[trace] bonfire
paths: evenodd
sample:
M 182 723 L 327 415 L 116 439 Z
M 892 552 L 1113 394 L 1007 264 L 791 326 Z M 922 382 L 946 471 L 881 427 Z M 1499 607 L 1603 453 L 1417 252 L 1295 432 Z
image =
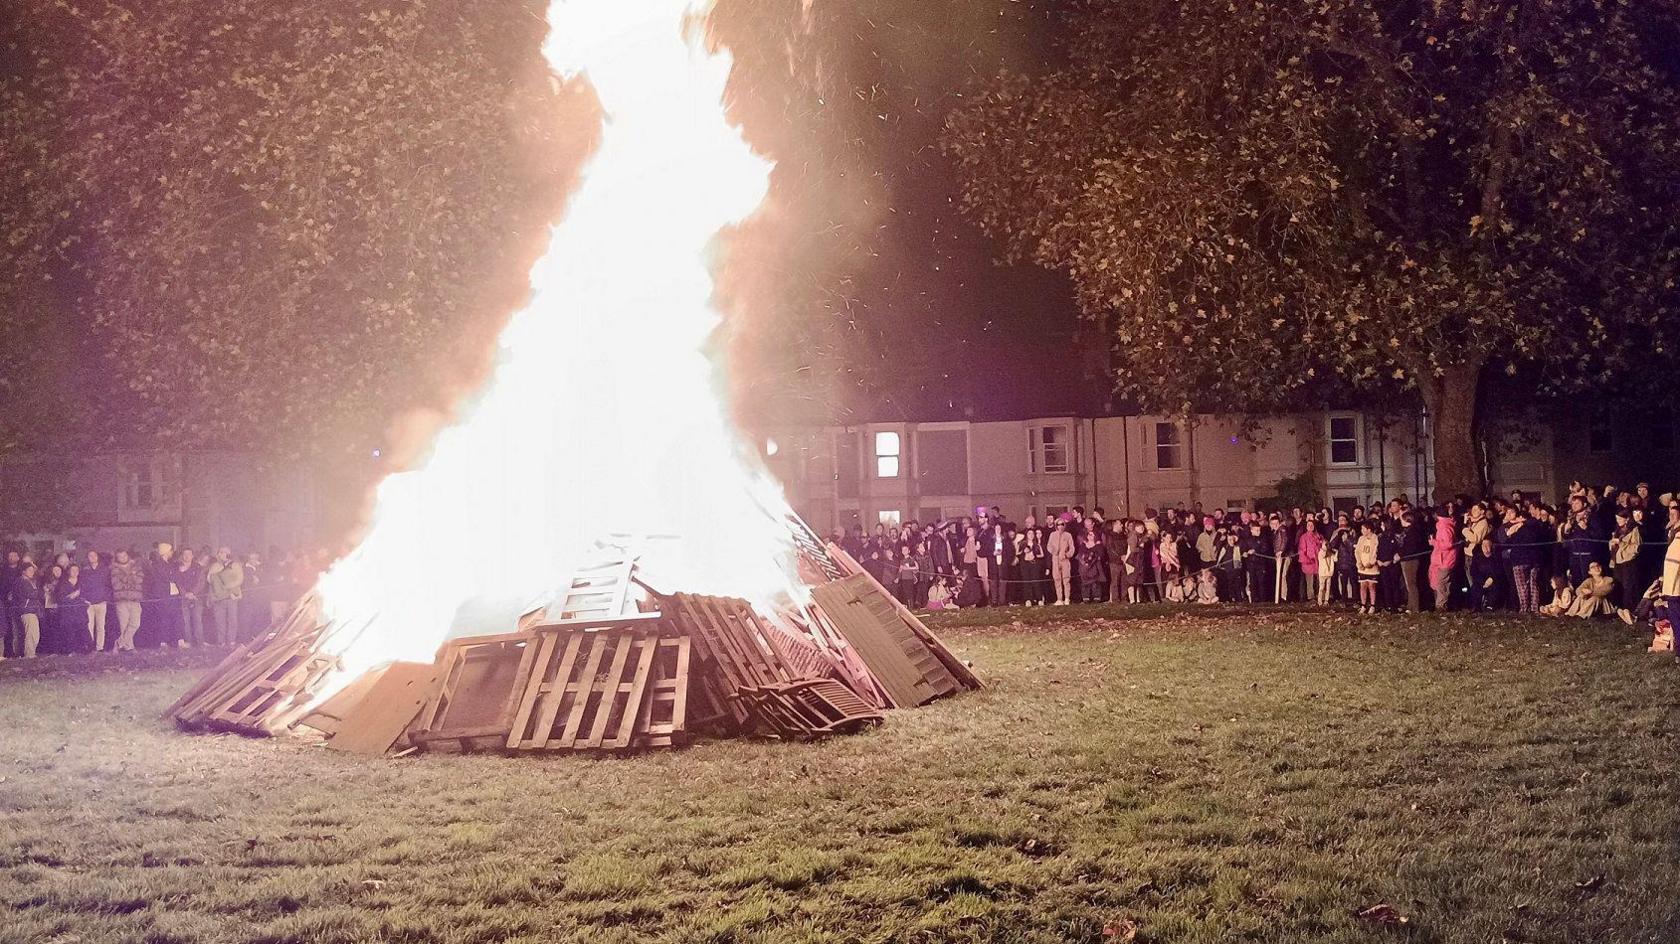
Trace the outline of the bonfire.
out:
M 169 710 L 182 727 L 268 734 L 313 730 L 334 746 L 366 753 L 415 750 L 627 750 L 678 745 L 693 733 L 804 737 L 852 731 L 880 720 L 882 708 L 906 707 L 979 684 L 970 670 L 838 548 L 822 544 L 800 520 L 729 415 L 707 343 L 718 326 L 709 250 L 719 233 L 749 217 L 766 197 L 771 167 L 726 119 L 724 96 L 732 60 L 705 36 L 706 0 L 555 0 L 545 53 L 556 72 L 590 80 L 603 112 L 600 146 L 532 278 L 533 296 L 504 329 L 490 381 L 412 467 L 381 482 L 367 534 L 278 628 L 237 649 Z

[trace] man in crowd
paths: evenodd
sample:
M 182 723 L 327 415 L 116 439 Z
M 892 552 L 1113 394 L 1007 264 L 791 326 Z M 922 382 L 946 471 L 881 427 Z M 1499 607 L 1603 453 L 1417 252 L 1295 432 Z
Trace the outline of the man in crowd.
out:
M 1071 576 L 1075 545 L 1067 520 L 1057 519 L 1054 530 L 1048 538 L 1047 551 L 1050 559 L 1052 579 L 1056 598 L 1054 605 L 1063 606 L 1070 604 L 1072 591 Z
M 82 569 L 80 577 L 83 599 L 87 605 L 87 628 L 95 652 L 103 652 L 105 648 L 106 622 L 109 604 L 112 598 L 112 588 L 109 569 L 105 567 L 101 555 L 96 551 L 89 551 L 86 558 L 86 566 Z
M 207 577 L 208 596 L 214 622 L 215 642 L 218 646 L 230 646 L 238 639 L 239 604 L 244 592 L 245 573 L 241 563 L 234 557 L 230 548 L 224 546 L 218 550 L 215 562 L 210 565 Z
M 131 558 L 127 550 L 118 550 L 110 570 L 109 577 L 119 630 L 116 652 L 134 652 L 135 637 L 140 625 L 145 576 L 139 563 Z
M 21 571 L 9 587 L 6 596 L 7 607 L 17 625 L 17 637 L 14 641 L 14 653 L 26 659 L 35 659 L 41 638 L 40 622 L 43 612 L 43 598 L 41 589 L 37 581 L 37 567 L 32 563 L 24 562 Z
M 14 549 L 6 552 L 4 565 L 0 565 L 0 658 L 7 656 L 18 656 L 22 653 L 13 647 L 13 640 L 16 630 L 16 623 L 13 615 L 5 602 L 9 589 L 22 571 L 21 554 Z
M 181 590 L 177 578 L 173 544 L 160 541 L 146 568 L 143 583 L 145 596 L 143 618 L 151 636 L 162 646 L 177 644 L 183 649 L 190 646 L 182 636 L 181 615 Z

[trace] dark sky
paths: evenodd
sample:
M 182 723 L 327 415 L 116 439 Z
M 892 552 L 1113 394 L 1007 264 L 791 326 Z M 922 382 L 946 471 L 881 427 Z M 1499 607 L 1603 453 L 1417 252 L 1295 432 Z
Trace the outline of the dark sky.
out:
M 956 169 L 938 145 L 945 118 L 976 82 L 1006 67 L 1024 71 L 1039 67 L 1052 46 L 1055 15 L 1052 3 L 946 0 L 816 0 L 808 20 L 794 25 L 790 43 L 777 44 L 760 15 L 747 18 L 750 40 L 735 39 L 742 24 L 725 20 L 719 30 L 737 51 L 736 112 L 755 144 L 779 160 L 770 209 L 745 253 L 759 282 L 733 316 L 741 335 L 732 350 L 752 411 L 767 420 L 833 417 L 852 420 L 1002 418 L 1071 412 L 1101 405 L 1106 389 L 1086 378 L 1074 347 L 1077 318 L 1063 277 L 1031 266 L 996 266 L 995 245 L 958 213 Z

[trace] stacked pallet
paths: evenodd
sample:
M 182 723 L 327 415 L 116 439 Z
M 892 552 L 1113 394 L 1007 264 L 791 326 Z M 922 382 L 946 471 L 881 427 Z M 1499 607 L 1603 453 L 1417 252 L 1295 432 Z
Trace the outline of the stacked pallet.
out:
M 837 547 L 822 545 L 807 529 L 797 534 L 802 573 L 816 574 L 809 604 L 766 614 L 741 599 L 680 593 L 660 595 L 639 584 L 633 560 L 607 560 L 580 571 L 550 606 L 521 620 L 518 632 L 453 639 L 442 645 L 432 664 L 393 662 L 361 675 L 323 700 L 316 697 L 340 667 L 332 644 L 346 628 L 321 624 L 312 600 L 273 633 L 238 649 L 173 705 L 168 714 L 183 728 L 270 736 L 304 728 L 320 734 L 329 748 L 370 755 L 398 752 L 612 753 L 681 746 L 697 734 L 805 740 L 858 731 L 881 722 L 886 708 L 909 707 L 980 685 L 977 679 L 924 625 Z
M 282 732 L 308 709 L 316 691 L 339 666 L 337 659 L 327 654 L 326 643 L 345 629 L 320 622 L 317 602 L 311 597 L 300 604 L 286 621 L 275 629 L 239 646 L 165 711 L 166 716 L 188 730 L 213 730 L 267 736 Z

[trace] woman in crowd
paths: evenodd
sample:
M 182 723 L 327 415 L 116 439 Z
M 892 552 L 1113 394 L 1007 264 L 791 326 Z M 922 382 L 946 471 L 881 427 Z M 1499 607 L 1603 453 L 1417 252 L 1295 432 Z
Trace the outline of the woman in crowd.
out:
M 85 652 L 91 649 L 92 640 L 87 631 L 87 616 L 88 606 L 81 583 L 81 568 L 72 562 L 55 588 L 59 632 L 60 652 Z
M 1178 539 L 1174 528 L 1170 527 L 1163 530 L 1158 546 L 1160 561 L 1158 576 L 1163 598 L 1168 602 L 1183 602 L 1183 594 L 1180 579 L 1182 568 L 1179 553 Z
M 1618 509 L 1616 516 L 1617 526 L 1610 539 L 1608 547 L 1614 583 L 1621 589 L 1621 608 L 1630 611 L 1636 608 L 1646 585 L 1642 581 L 1644 574 L 1640 559 L 1643 542 L 1643 532 L 1634 518 L 1636 511 L 1631 506 Z
M 1106 598 L 1107 564 L 1106 549 L 1095 530 L 1087 529 L 1077 553 L 1077 561 L 1082 601 L 1088 603 L 1100 603 Z
M 1030 607 L 1048 603 L 1045 537 L 1045 533 L 1037 524 L 1035 517 L 1029 515 L 1025 520 L 1025 526 L 1016 534 L 1018 570 L 1022 584 L 1023 602 Z
M 1321 555 L 1326 549 L 1325 541 L 1319 530 L 1319 521 L 1315 518 L 1306 518 L 1303 523 L 1297 546 L 1300 570 L 1303 576 L 1304 588 L 1304 599 L 1309 602 L 1320 602 Z
M 1380 566 L 1378 584 L 1378 608 L 1385 611 L 1398 612 L 1404 608 L 1406 599 L 1403 571 L 1400 565 L 1403 554 L 1403 542 L 1402 523 L 1392 518 L 1380 518 L 1381 524 L 1377 535 Z
M 1431 545 L 1429 580 L 1435 608 L 1439 611 L 1450 610 L 1453 582 L 1459 570 L 1458 531 L 1450 504 L 1443 508 L 1436 520 Z

